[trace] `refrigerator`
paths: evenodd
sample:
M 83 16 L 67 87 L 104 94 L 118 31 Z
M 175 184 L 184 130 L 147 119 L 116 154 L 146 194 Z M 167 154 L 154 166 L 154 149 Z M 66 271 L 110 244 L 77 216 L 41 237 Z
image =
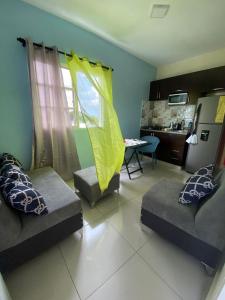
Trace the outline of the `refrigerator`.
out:
M 197 104 L 195 119 L 195 127 L 197 138 L 197 144 L 189 144 L 186 160 L 185 166 L 185 170 L 188 172 L 193 173 L 200 168 L 209 164 L 215 163 L 217 155 L 218 148 L 221 141 L 222 135 L 222 124 L 215 123 L 215 119 L 220 96 L 214 96 L 199 98 Z

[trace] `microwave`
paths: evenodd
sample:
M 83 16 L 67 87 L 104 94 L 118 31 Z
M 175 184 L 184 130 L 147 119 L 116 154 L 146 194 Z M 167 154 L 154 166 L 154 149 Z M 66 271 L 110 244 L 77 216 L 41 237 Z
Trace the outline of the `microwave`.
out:
M 187 92 L 183 92 L 181 93 L 173 93 L 168 96 L 168 105 L 183 105 L 187 104 L 189 100 L 189 96 Z

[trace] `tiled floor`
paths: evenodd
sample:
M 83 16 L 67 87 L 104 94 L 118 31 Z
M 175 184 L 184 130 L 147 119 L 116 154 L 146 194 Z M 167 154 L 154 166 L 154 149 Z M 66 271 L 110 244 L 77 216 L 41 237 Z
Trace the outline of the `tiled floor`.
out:
M 144 160 L 144 174 L 133 175 L 134 179 L 130 181 L 126 173 L 122 171 L 120 194 L 116 193 L 100 201 L 94 208 L 90 208 L 84 199 L 82 199 L 85 223 L 82 239 L 79 233 L 75 233 L 43 254 L 20 267 L 5 278 L 13 300 L 77 300 L 81 299 L 100 300 L 174 300 L 180 299 L 187 300 L 203 300 L 212 279 L 207 277 L 199 262 L 172 244 L 164 240 L 151 230 L 143 231 L 140 225 L 140 207 L 143 194 L 156 182 L 162 178 L 172 178 L 176 180 L 184 181 L 189 175 L 174 166 L 159 161 L 157 167 L 153 170 L 149 160 Z M 73 188 L 72 181 L 68 183 Z

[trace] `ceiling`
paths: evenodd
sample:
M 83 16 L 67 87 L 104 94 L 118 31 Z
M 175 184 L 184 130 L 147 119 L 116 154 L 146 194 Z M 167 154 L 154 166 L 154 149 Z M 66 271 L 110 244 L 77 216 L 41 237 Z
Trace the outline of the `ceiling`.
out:
M 170 63 L 195 56 L 218 49 L 225 47 L 225 0 L 112 0 L 23 0 L 23 1 L 40 8 L 50 13 L 60 17 L 90 31 L 115 44 L 138 57 L 151 64 L 157 66 Z M 150 18 L 151 8 L 153 4 L 170 4 L 170 8 L 165 18 Z

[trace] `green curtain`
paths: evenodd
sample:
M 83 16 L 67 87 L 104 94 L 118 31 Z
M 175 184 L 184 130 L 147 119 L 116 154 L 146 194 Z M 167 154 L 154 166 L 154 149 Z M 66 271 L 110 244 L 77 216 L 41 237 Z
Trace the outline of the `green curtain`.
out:
M 119 173 L 124 159 L 124 155 L 125 147 L 118 120 L 116 112 L 113 106 L 112 87 L 112 70 L 103 68 L 100 64 L 94 65 L 89 63 L 88 59 L 80 59 L 72 52 L 72 58 L 67 56 L 67 64 L 70 71 L 75 91 L 75 110 L 77 110 L 74 115 L 79 116 L 79 109 L 82 114 L 86 127 L 88 131 L 93 150 L 95 160 L 97 176 L 99 181 L 99 185 L 102 192 L 107 188 L 109 183 L 115 172 Z M 88 98 L 87 91 L 87 87 L 88 83 L 91 84 L 93 91 L 96 95 L 97 102 L 96 104 L 100 109 L 97 114 L 92 113 L 85 104 L 84 97 Z M 95 99 L 91 99 L 88 101 L 92 101 L 95 105 Z

